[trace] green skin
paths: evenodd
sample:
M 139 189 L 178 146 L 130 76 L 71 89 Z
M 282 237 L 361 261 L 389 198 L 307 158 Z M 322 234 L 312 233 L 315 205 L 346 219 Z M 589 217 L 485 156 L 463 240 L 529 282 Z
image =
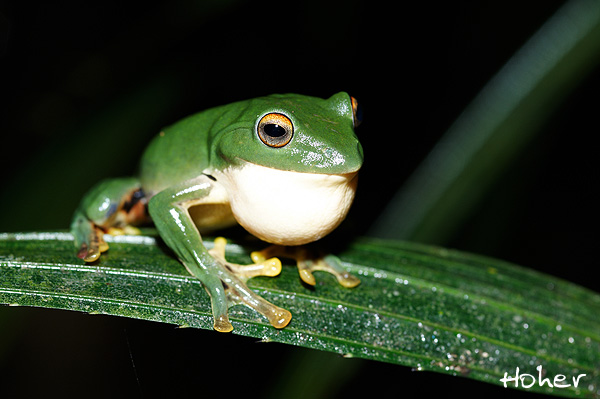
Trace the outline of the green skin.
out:
M 355 101 L 344 92 L 326 99 L 290 94 L 263 97 L 213 108 L 188 117 L 167 128 L 151 142 L 143 156 L 139 178 L 112 179 L 100 183 L 84 197 L 74 216 L 71 228 L 81 259 L 94 262 L 108 247 L 101 237 L 112 228 L 120 229 L 148 221 L 148 216 L 143 210 L 145 205 L 161 237 L 174 252 L 190 273 L 201 281 L 211 297 L 215 330 L 232 331 L 228 316 L 228 306 L 242 303 L 260 312 L 277 328 L 285 327 L 291 318 L 290 313 L 269 303 L 247 288 L 244 280 L 255 275 L 274 275 L 241 271 L 244 266 L 232 265 L 203 245 L 199 229 L 222 226 L 242 217 L 230 210 L 227 198 L 235 196 L 238 185 L 224 183 L 247 165 L 261 166 L 247 170 L 288 171 L 285 177 L 327 175 L 355 176 L 363 161 L 362 149 L 353 130 L 358 123 Z M 263 116 L 274 113 L 285 115 L 294 127 L 289 141 L 280 146 L 271 146 L 261 139 L 259 122 Z M 324 270 L 335 273 L 341 284 L 349 287 L 358 284 L 358 280 L 346 273 L 334 256 L 306 261 L 303 251 L 293 250 L 283 253 L 297 258 L 299 267 L 310 277 L 310 270 Z M 218 204 L 222 208 L 206 207 L 203 215 L 221 215 L 216 210 L 224 209 L 224 216 L 204 220 L 190 215 L 189 208 L 197 205 Z M 252 232 L 251 222 L 240 223 Z M 270 207 L 286 206 L 287 204 L 272 203 Z M 351 202 L 354 189 L 345 198 Z M 304 192 L 292 194 L 302 197 Z M 287 220 L 281 220 L 282 227 Z

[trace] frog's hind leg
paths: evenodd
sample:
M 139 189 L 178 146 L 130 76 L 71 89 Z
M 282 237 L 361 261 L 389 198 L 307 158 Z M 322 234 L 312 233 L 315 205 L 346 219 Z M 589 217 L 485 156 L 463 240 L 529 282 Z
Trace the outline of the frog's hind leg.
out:
M 324 271 L 333 274 L 341 285 L 347 288 L 353 288 L 360 284 L 360 280 L 344 269 L 339 258 L 333 255 L 313 255 L 307 248 L 302 246 L 292 247 L 273 245 L 261 251 L 252 252 L 251 257 L 254 262 L 262 262 L 268 257 L 278 256 L 296 260 L 298 270 L 300 278 L 307 284 L 313 286 L 317 283 L 313 273 L 315 271 Z
M 74 215 L 71 225 L 71 231 L 74 237 L 75 244 L 78 249 L 77 256 L 87 262 L 96 261 L 102 253 L 109 249 L 102 236 L 106 233 L 115 235 L 122 234 L 133 234 L 140 231 L 133 226 L 147 222 L 149 219 L 146 208 L 147 200 L 138 180 L 134 178 L 123 178 L 106 180 L 93 187 L 84 197 Z

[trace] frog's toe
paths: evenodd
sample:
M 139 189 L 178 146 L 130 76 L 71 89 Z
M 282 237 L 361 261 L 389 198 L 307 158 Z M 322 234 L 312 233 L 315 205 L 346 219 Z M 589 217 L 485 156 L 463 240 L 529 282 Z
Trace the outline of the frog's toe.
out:
M 286 327 L 292 319 L 292 313 L 286 310 L 287 309 L 280 308 L 276 306 L 269 303 L 270 307 L 267 314 L 265 315 L 273 327 L 280 329 Z
M 217 237 L 214 241 L 214 247 L 208 252 L 231 272 L 244 281 L 250 278 L 260 276 L 274 277 L 280 274 L 282 269 L 281 261 L 277 258 L 261 259 L 261 260 L 249 265 L 240 265 L 226 261 L 225 256 L 226 239 L 222 237 Z
M 312 266 L 310 262 L 303 260 L 298 260 L 297 263 L 298 272 L 300 277 L 303 282 L 309 285 L 314 286 L 316 285 L 316 280 L 312 272 L 315 270 Z
M 282 268 L 281 262 L 277 257 L 273 256 L 276 252 L 272 251 L 275 246 L 273 246 L 261 251 L 255 251 L 250 254 L 250 256 L 255 265 L 253 266 L 259 266 L 263 267 L 264 273 L 263 275 L 268 276 L 276 276 L 280 274 Z
M 229 332 L 233 330 L 233 327 L 228 318 L 228 310 L 229 302 L 225 287 L 220 278 L 212 276 L 208 276 L 202 281 L 207 291 L 211 298 L 211 303 L 213 318 L 213 327 L 216 331 L 223 332 Z
M 251 252 L 250 256 L 253 262 L 257 264 L 263 262 L 269 258 L 275 256 L 279 256 L 284 255 L 284 247 L 273 245 L 259 251 L 255 251 Z
M 233 331 L 233 327 L 229 320 L 227 315 L 221 315 L 214 318 L 214 322 L 213 327 L 216 331 L 225 333 Z
M 242 286 L 232 287 L 229 294 L 234 298 L 237 303 L 242 303 L 255 310 L 267 318 L 267 319 L 273 327 L 280 329 L 288 325 L 292 318 L 292 314 L 288 311 L 273 304 L 267 301 L 253 292 L 244 285 Z
M 338 281 L 340 285 L 341 285 L 347 288 L 354 288 L 360 284 L 360 279 L 354 276 L 344 269 L 339 258 L 333 255 L 327 255 L 315 262 L 314 270 L 320 270 L 328 272 L 334 275 Z
M 90 226 L 82 237 L 76 237 L 76 243 L 79 244 L 79 249 L 76 257 L 78 257 L 86 262 L 93 262 L 99 259 L 102 252 L 106 252 L 109 248 L 103 237 L 104 233 L 103 230 L 89 222 Z
M 92 262 L 97 261 L 100 257 L 102 252 L 99 247 L 87 247 L 89 246 L 85 243 L 81 245 L 80 249 L 77 254 L 77 258 L 78 257 L 86 262 Z
M 88 244 L 82 243 L 84 244 L 81 244 L 80 248 L 77 253 L 77 257 L 87 262 L 92 262 L 98 259 L 100 255 L 100 252 L 92 248 L 88 248 Z
M 246 280 L 250 278 L 259 276 L 274 277 L 280 274 L 282 269 L 281 261 L 277 258 L 271 258 L 259 263 L 252 264 L 248 265 L 240 265 L 229 263 L 227 263 L 228 267 L 240 278 L 243 280 Z

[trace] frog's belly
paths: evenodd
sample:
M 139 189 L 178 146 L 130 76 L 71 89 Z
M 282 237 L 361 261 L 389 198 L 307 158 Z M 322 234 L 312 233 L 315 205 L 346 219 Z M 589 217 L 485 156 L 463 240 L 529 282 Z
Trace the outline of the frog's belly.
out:
M 227 203 L 217 203 L 213 204 L 201 204 L 192 206 L 187 210 L 197 227 L 200 233 L 216 230 L 232 226 L 237 224 L 236 220 L 232 213 L 230 205 Z

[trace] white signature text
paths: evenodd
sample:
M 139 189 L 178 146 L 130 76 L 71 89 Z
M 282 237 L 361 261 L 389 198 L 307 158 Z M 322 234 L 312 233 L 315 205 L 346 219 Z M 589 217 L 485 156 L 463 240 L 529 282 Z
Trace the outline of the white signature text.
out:
M 505 371 L 504 377 L 500 379 L 506 389 L 507 383 L 514 382 L 514 386 L 515 388 L 519 387 L 519 382 L 523 388 L 531 388 L 537 383 L 541 387 L 546 385 L 550 388 L 559 388 L 578 387 L 581 378 L 587 375 L 585 374 L 581 374 L 572 377 L 572 385 L 565 375 L 559 374 L 555 375 L 553 379 L 544 376 L 545 374 L 541 365 L 536 368 L 538 372 L 537 377 L 531 374 L 525 374 L 527 373 L 520 374 L 519 367 L 516 367 L 516 371 L 514 376 L 510 376 Z

